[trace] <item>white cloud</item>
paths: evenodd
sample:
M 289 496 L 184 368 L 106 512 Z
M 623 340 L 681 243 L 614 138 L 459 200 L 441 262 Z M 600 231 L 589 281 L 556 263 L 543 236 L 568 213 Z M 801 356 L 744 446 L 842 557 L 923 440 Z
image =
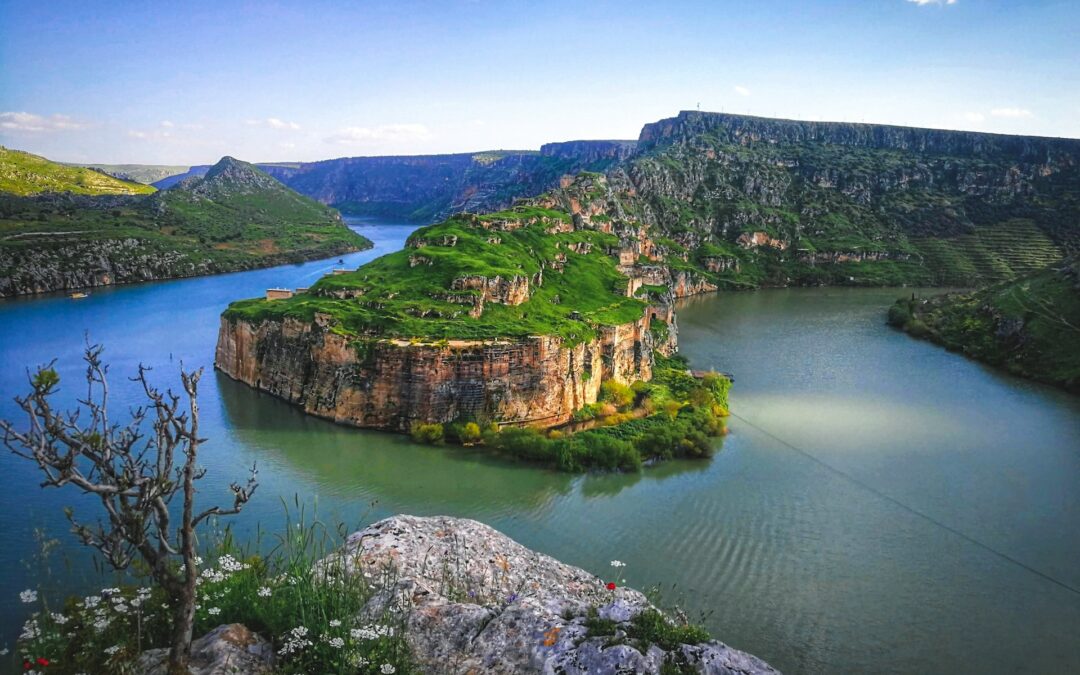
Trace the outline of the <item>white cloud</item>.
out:
M 166 128 L 170 128 L 174 127 L 174 123 L 168 120 L 165 120 L 161 122 L 161 126 Z
M 245 124 L 252 126 L 266 126 L 274 129 L 287 130 L 298 130 L 301 128 L 299 124 L 290 121 L 286 121 L 275 117 L 271 117 L 263 119 L 251 119 L 245 120 Z
M 969 122 L 976 123 L 985 121 L 985 114 L 978 112 L 968 112 L 964 114 L 964 119 Z
M 907 0 L 907 2 L 915 3 L 920 6 L 935 4 L 940 5 L 951 5 L 956 4 L 957 0 Z
M 736 93 L 742 96 L 746 97 L 751 95 L 750 90 L 744 86 L 737 85 L 733 88 Z
M 421 124 L 391 124 L 374 127 L 347 127 L 326 138 L 326 142 L 341 145 L 354 145 L 372 142 L 393 141 L 402 141 L 407 142 L 425 140 L 431 137 L 430 132 L 426 126 Z
M 1 112 L 0 117 L 0 129 L 19 132 L 36 132 L 71 131 L 85 129 L 89 125 L 73 120 L 70 116 L 55 114 L 49 117 L 25 112 Z
M 1004 108 L 996 108 L 991 110 L 990 114 L 995 117 L 1012 118 L 1028 118 L 1033 117 L 1033 112 L 1027 109 L 1012 107 L 1006 107 Z

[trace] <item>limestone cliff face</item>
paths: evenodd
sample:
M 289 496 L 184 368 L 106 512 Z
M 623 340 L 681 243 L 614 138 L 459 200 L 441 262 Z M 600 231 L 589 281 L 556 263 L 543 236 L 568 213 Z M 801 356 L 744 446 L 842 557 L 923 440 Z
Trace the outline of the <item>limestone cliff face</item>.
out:
M 516 341 L 484 342 L 453 341 L 445 345 L 386 340 L 359 343 L 335 333 L 317 321 L 308 323 L 293 319 L 257 323 L 222 318 L 214 365 L 231 377 L 293 403 L 313 415 L 356 426 L 405 431 L 415 422 L 447 422 L 464 417 L 510 424 L 558 425 L 569 420 L 574 410 L 597 400 L 601 381 L 610 378 L 626 382 L 651 379 L 654 339 L 649 329 L 650 315 L 626 325 L 602 328 L 597 339 L 569 346 L 557 337 L 538 336 Z

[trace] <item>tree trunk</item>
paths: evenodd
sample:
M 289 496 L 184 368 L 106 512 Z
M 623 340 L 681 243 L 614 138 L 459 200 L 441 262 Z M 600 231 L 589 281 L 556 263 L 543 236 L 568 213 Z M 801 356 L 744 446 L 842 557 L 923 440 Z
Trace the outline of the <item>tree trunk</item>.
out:
M 193 628 L 195 607 L 194 596 L 186 588 L 177 599 L 177 605 L 174 614 L 173 626 L 171 640 L 168 671 L 169 675 L 189 675 L 188 664 L 190 658 L 191 644 L 193 636 Z

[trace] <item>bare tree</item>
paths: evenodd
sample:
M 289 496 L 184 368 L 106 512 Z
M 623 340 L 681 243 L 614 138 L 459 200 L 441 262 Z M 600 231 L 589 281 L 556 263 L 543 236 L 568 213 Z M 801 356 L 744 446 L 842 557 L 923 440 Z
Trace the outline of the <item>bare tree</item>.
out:
M 10 421 L 0 420 L 4 445 L 17 455 L 36 463 L 44 477 L 42 487 L 72 486 L 99 499 L 107 518 L 90 525 L 77 521 L 70 507 L 65 512 L 81 542 L 98 550 L 113 568 L 124 571 L 137 557 L 143 559 L 155 581 L 168 595 L 173 616 L 168 672 L 186 674 L 192 639 L 196 593 L 196 528 L 211 517 L 237 514 L 249 500 L 258 486 L 255 465 L 245 486 L 232 482 L 233 504 L 229 508 L 214 506 L 195 513 L 195 482 L 206 474 L 196 463 L 198 448 L 206 439 L 200 438 L 197 387 L 203 370 L 180 372 L 184 398 L 168 390 L 163 393 L 147 382 L 148 367 L 139 366 L 138 376 L 130 379 L 140 384 L 148 403 L 130 411 L 130 420 L 122 426 L 109 420 L 107 367 L 101 363 L 102 346 L 89 344 L 85 350 L 87 394 L 75 411 L 55 411 L 50 398 L 58 391 L 60 380 L 52 362 L 30 376 L 31 394 L 14 399 L 28 417 L 28 430 L 18 432 Z M 173 528 L 171 505 L 178 493 L 182 500 L 179 523 Z

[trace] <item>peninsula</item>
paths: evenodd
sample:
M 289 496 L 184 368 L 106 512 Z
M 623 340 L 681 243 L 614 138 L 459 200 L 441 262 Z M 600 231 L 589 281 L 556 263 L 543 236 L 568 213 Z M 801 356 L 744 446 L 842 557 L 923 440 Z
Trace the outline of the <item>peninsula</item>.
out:
M 119 179 L 91 169 L 62 165 L 25 153 L 0 148 L 0 297 L 228 272 L 332 256 L 369 247 L 371 243 L 346 226 L 337 211 L 298 194 L 254 166 L 226 156 L 201 177 L 183 181 L 167 191 Z

